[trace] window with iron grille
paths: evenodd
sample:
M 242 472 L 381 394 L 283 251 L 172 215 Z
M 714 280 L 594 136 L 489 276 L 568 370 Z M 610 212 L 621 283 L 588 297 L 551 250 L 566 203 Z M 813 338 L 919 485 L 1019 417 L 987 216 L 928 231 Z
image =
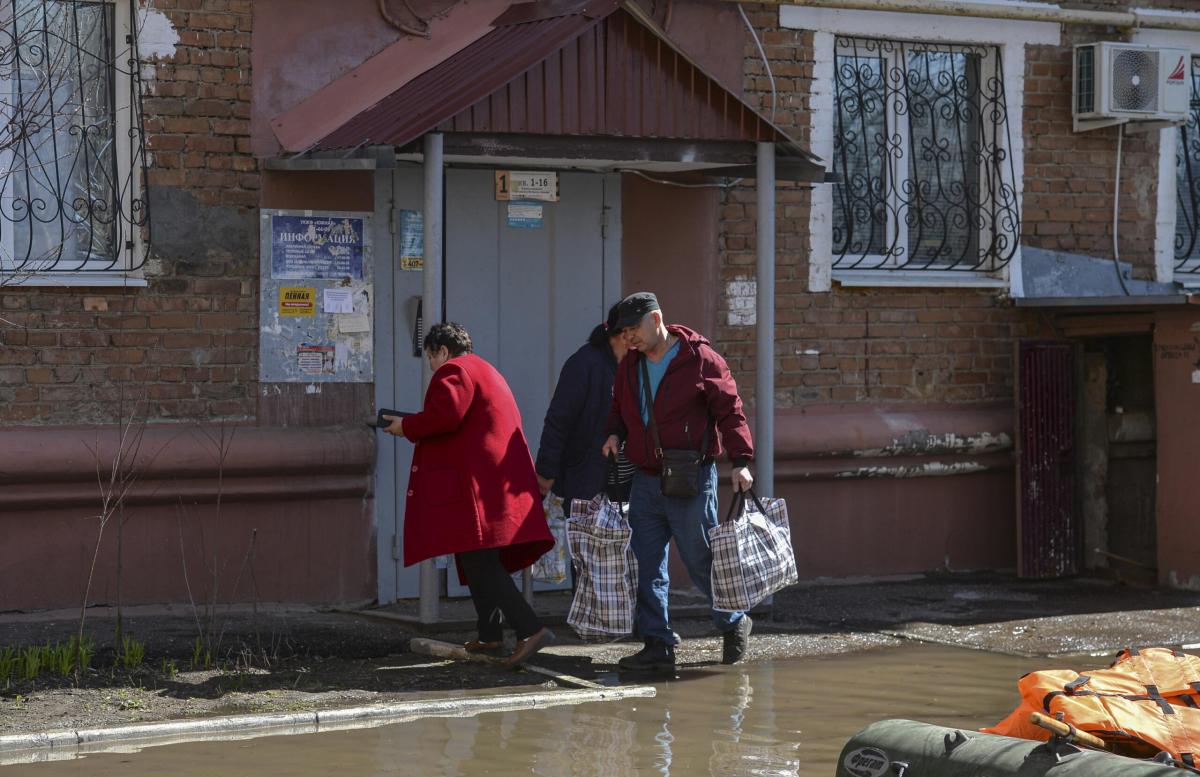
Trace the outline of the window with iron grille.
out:
M 1010 138 L 999 48 L 990 46 L 906 43 L 877 39 L 838 37 L 836 46 L 835 83 L 834 171 L 840 181 L 833 189 L 833 270 L 836 278 L 838 271 L 954 271 L 994 275 L 1010 261 L 1019 243 L 1020 222 L 1013 165 L 1008 152 Z
M 145 155 L 141 117 L 134 0 L 0 0 L 0 108 L 4 128 L 0 138 L 0 284 L 41 283 L 85 284 L 128 281 L 143 265 L 148 225 L 144 180 Z
M 1192 58 L 1191 79 L 1192 89 L 1189 115 L 1186 124 L 1180 127 L 1179 141 L 1176 153 L 1177 205 L 1175 233 L 1175 272 L 1179 280 L 1200 279 L 1200 57 Z

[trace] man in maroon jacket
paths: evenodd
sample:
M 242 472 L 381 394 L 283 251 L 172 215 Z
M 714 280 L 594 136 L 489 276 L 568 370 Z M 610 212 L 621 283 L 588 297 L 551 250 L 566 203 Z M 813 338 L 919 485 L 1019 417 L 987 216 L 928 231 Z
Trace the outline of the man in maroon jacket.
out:
M 670 626 L 668 607 L 668 544 L 673 537 L 694 585 L 712 601 L 711 576 L 712 558 L 707 531 L 717 524 L 717 483 L 715 459 L 726 449 L 733 464 L 734 489 L 748 489 L 754 481 L 747 464 L 753 459 L 753 444 L 737 387 L 724 360 L 703 336 L 683 326 L 666 325 L 656 296 L 646 291 L 627 296 L 619 305 L 618 327 L 625 332 L 629 346 L 637 352 L 622 360 L 615 376 L 605 453 L 614 452 L 624 440 L 626 457 L 636 466 L 629 506 L 633 550 L 639 564 L 637 626 L 646 646 L 639 652 L 619 660 L 621 668 L 648 671 L 673 671 L 678 637 Z M 664 496 L 660 482 L 662 450 L 688 449 L 700 452 L 703 457 L 694 496 Z M 747 614 L 712 611 L 712 619 L 724 636 L 723 663 L 733 664 L 745 655 L 753 622 Z M 649 393 L 659 442 L 652 440 L 651 412 L 644 397 Z M 642 386 L 648 378 L 649 392 Z

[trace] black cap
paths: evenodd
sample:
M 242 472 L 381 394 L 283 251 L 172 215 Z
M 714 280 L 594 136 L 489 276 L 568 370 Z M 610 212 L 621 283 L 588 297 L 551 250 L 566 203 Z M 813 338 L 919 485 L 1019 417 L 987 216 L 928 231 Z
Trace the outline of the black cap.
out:
M 615 326 L 617 331 L 637 325 L 647 313 L 661 309 L 655 294 L 648 292 L 636 292 L 623 299 L 617 306 L 617 320 Z
M 604 326 L 605 328 L 605 334 L 611 337 L 621 333 L 621 329 L 617 326 L 620 309 L 620 304 L 619 302 L 610 307 Z

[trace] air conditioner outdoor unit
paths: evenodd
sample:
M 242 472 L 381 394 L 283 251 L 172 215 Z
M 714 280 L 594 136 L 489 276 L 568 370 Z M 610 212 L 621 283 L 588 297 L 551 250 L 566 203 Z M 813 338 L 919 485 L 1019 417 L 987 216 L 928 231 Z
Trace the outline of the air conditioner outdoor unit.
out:
M 1099 42 L 1075 46 L 1074 51 L 1073 98 L 1074 129 L 1078 131 L 1128 123 L 1131 130 L 1166 126 L 1186 121 L 1189 108 L 1191 80 L 1191 56 L 1189 50 L 1110 42 Z

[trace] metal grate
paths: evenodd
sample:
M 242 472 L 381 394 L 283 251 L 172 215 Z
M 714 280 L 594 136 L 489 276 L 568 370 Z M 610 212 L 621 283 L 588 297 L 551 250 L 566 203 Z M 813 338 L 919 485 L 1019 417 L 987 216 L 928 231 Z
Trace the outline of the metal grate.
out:
M 135 3 L 119 0 L 131 34 L 118 33 L 116 0 L 3 0 L 0 4 L 0 114 L 4 115 L 0 144 L 0 281 L 27 274 L 130 272 L 142 266 L 149 237 L 149 214 L 145 194 L 146 155 L 141 117 L 142 85 L 138 68 Z
M 1017 373 L 1018 571 L 1021 577 L 1045 578 L 1060 577 L 1078 573 L 1082 548 L 1081 526 L 1075 511 L 1074 446 L 1075 378 L 1073 348 L 1070 343 L 1022 341 L 1018 344 Z
M 836 116 L 834 170 L 840 181 L 834 188 L 834 270 L 920 270 L 984 272 L 998 271 L 1013 257 L 1019 243 L 1020 225 L 1012 160 L 1007 150 L 1011 141 L 999 49 L 987 46 L 910 44 L 876 39 L 839 38 L 835 82 Z
M 1091 114 L 1095 109 L 1094 74 L 1095 51 L 1092 45 L 1076 49 L 1076 113 L 1083 114 Z
M 1189 114 L 1186 124 L 1181 127 L 1176 157 L 1177 187 L 1177 213 L 1175 233 L 1175 273 L 1191 277 L 1200 277 L 1200 57 L 1192 59 L 1191 76 L 1192 89 Z
M 1158 101 L 1158 53 L 1136 50 L 1123 50 L 1115 53 L 1113 60 L 1111 84 L 1112 94 L 1111 104 L 1114 110 L 1137 112 L 1154 112 Z

